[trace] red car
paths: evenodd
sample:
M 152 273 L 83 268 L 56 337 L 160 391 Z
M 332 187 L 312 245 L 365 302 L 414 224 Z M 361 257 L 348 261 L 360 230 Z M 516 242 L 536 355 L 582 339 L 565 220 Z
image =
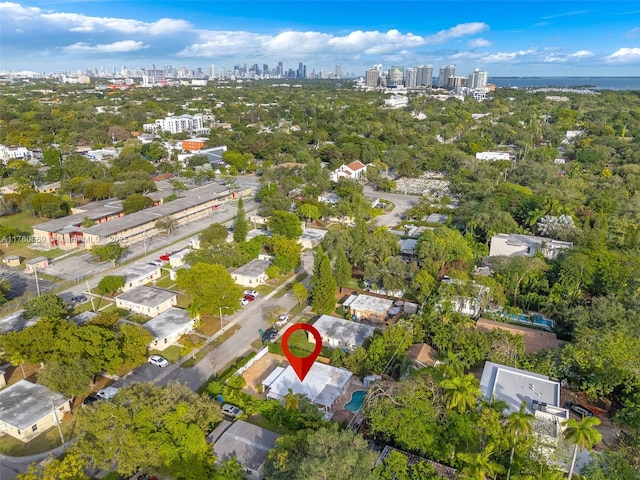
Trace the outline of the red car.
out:
M 250 302 L 255 300 L 255 296 L 247 294 L 247 295 L 244 296 L 244 300 L 245 299 Z
M 160 260 L 167 262 L 169 261 L 169 255 L 165 254 L 159 257 Z

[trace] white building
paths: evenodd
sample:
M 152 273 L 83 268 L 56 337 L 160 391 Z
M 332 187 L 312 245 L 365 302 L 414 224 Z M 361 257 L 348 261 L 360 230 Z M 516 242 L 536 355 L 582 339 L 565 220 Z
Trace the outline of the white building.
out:
M 172 291 L 154 287 L 142 286 L 138 286 L 127 291 L 116 297 L 116 306 L 133 312 L 151 317 L 155 317 L 176 305 L 178 293 Z
M 8 147 L 0 144 L 0 164 L 6 165 L 14 160 L 23 159 L 30 159 L 34 156 L 31 151 L 24 147 Z
M 508 161 L 512 159 L 508 152 L 493 152 L 490 151 L 486 152 L 476 152 L 476 160 L 486 160 L 493 161 L 504 160 Z
M 547 259 L 552 260 L 557 257 L 560 251 L 564 249 L 568 249 L 573 247 L 573 243 L 543 237 L 517 234 L 499 234 L 491 237 L 491 242 L 489 256 L 525 256 L 534 257 L 539 251 Z
M 147 329 L 154 337 L 154 341 L 150 344 L 150 348 L 157 350 L 163 350 L 177 343 L 180 337 L 192 331 L 194 325 L 194 321 L 185 310 L 176 307 L 172 307 L 144 324 L 143 328 Z
M 186 115 L 174 116 L 169 116 L 162 119 L 157 119 L 154 123 L 148 124 L 144 124 L 143 128 L 145 132 L 150 132 L 154 133 L 161 131 L 172 133 L 191 132 L 197 132 L 204 128 L 203 121 L 203 117 L 201 114 L 191 115 L 184 114 Z
M 375 331 L 374 327 L 360 323 L 326 315 L 322 315 L 315 321 L 313 325 L 322 337 L 323 345 L 332 348 L 338 348 L 353 351 L 359 346 L 362 346 L 365 340 L 373 335 Z M 315 337 L 309 331 L 307 335 L 309 343 L 315 343 Z
M 495 399 L 503 401 L 507 404 L 506 413 L 518 412 L 522 403 L 524 402 L 526 411 L 535 416 L 534 431 L 543 440 L 556 442 L 561 438 L 562 428 L 561 423 L 569 418 L 569 412 L 560 406 L 560 383 L 546 376 L 515 368 L 486 361 L 480 384 L 480 389 L 484 397 L 488 400 Z
M 355 180 L 360 180 L 365 178 L 366 172 L 367 167 L 361 161 L 355 161 L 349 164 L 341 166 L 330 174 L 331 181 L 337 182 L 341 178 L 345 178 Z
M 161 275 L 161 268 L 162 267 L 148 264 L 139 264 L 135 263 L 120 272 L 119 274 L 125 277 L 125 283 L 122 289 L 123 293 L 138 286 L 143 285 L 155 279 L 158 279 Z
M 326 412 L 325 416 L 330 416 L 329 411 L 339 397 L 346 392 L 351 378 L 354 375 L 350 371 L 321 363 L 315 362 L 302 383 L 292 367 L 278 367 L 262 382 L 268 399 L 275 399 L 283 403 L 290 389 L 295 394 L 300 394 L 306 397 L 319 408 Z
M 269 279 L 266 273 L 266 269 L 270 266 L 271 262 L 267 260 L 255 259 L 240 267 L 231 273 L 233 280 L 240 285 L 247 287 L 254 287 L 264 283 Z
M 384 100 L 385 107 L 396 109 L 399 108 L 407 107 L 409 102 L 408 97 L 404 95 L 394 95 L 389 98 Z

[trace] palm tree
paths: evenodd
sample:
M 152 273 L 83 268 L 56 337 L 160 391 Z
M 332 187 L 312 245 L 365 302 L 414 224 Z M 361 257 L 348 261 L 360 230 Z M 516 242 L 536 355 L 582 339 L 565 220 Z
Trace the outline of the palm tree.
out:
M 515 449 L 519 437 L 526 438 L 533 432 L 533 422 L 535 418 L 534 416 L 526 411 L 526 402 L 523 401 L 518 412 L 514 412 L 510 414 L 506 421 L 506 430 L 511 436 L 511 450 L 509 462 L 509 467 L 506 478 L 509 480 L 511 472 Z
M 601 441 L 602 436 L 594 427 L 601 424 L 599 419 L 595 417 L 585 417 L 579 422 L 573 419 L 569 419 L 561 423 L 564 428 L 564 439 L 575 445 L 570 469 L 568 479 L 571 480 L 573 473 L 579 448 L 586 449 L 590 449 Z
M 444 379 L 440 383 L 440 387 L 444 390 L 445 404 L 448 409 L 454 409 L 461 413 L 468 411 L 475 407 L 477 398 L 480 393 L 477 379 L 471 374 Z
M 490 458 L 493 453 L 493 446 L 488 446 L 484 451 L 475 454 L 467 453 L 460 453 L 459 458 L 466 466 L 461 470 L 465 478 L 471 480 L 486 480 L 487 477 L 494 478 L 499 473 L 503 472 L 504 468 L 499 464 L 495 462 Z
M 290 387 L 286 396 L 285 397 L 285 410 L 290 411 L 298 411 L 300 404 L 300 395 L 293 392 Z

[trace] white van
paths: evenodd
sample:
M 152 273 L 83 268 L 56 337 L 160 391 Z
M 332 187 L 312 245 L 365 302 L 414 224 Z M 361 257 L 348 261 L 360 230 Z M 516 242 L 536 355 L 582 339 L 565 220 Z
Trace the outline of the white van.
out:
M 95 395 L 99 398 L 103 400 L 109 400 L 113 398 L 118 392 L 119 389 L 115 387 L 107 387 L 101 390 Z

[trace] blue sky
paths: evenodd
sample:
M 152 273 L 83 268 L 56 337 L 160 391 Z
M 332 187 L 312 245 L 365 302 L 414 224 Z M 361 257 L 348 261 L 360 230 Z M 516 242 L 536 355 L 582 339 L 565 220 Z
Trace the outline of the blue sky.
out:
M 322 70 L 334 71 L 335 64 L 342 64 L 342 71 L 361 75 L 373 64 L 409 66 L 455 64 L 457 74 L 466 74 L 476 68 L 488 71 L 490 76 L 640 76 L 640 3 L 636 1 L 480 1 L 364 1 L 340 2 L 299 0 L 295 2 L 248 1 L 135 1 L 103 0 L 65 1 L 0 1 L 0 70 L 48 72 L 91 68 L 150 68 L 152 64 L 205 69 L 210 65 L 230 68 L 239 63 L 274 65 L 283 60 L 285 68 L 297 68 L 298 62 L 305 62 L 308 72 Z

